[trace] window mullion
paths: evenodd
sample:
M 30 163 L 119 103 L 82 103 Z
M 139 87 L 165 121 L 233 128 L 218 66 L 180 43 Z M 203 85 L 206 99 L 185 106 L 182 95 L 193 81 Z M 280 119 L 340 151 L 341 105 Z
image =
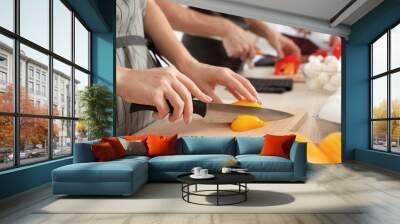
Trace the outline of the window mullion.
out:
M 369 105 L 370 115 L 369 113 L 370 119 L 369 127 L 370 135 L 369 134 L 370 138 L 369 145 L 370 143 L 370 149 L 373 149 L 373 143 L 374 139 L 373 132 L 373 120 L 372 122 L 373 116 L 373 78 L 372 80 L 373 72 L 373 65 L 372 61 L 373 55 L 373 48 L 371 44 L 369 47 L 370 56 L 369 54 L 369 58 L 369 81 L 370 88 L 369 95 Z
M 390 118 L 392 117 L 391 108 L 391 76 L 390 72 L 387 76 L 387 96 L 388 102 L 387 102 L 388 118 Z M 387 151 L 390 152 L 391 152 L 391 147 L 392 143 L 391 136 L 391 125 L 392 121 L 390 120 L 388 120 L 387 125 L 387 133 L 388 147 Z M 391 70 L 390 69 L 390 28 L 389 31 L 387 33 L 387 71 Z
M 71 46 L 72 46 L 71 50 L 71 54 L 72 58 L 71 58 L 73 65 L 71 68 L 71 89 L 72 93 L 71 96 L 72 100 L 71 111 L 71 117 L 75 118 L 75 19 L 74 21 L 75 16 L 75 12 L 73 10 L 71 16 L 72 29 L 71 36 L 72 36 L 71 41 Z M 76 122 L 72 120 L 71 141 L 71 147 L 72 155 L 74 154 L 75 136 L 75 130 Z
M 13 65 L 14 77 L 14 113 L 20 113 L 20 107 L 19 103 L 20 97 L 20 46 L 19 39 L 15 37 L 14 42 L 14 61 Z M 20 155 L 19 151 L 20 147 L 20 118 L 14 116 L 13 120 L 14 120 L 13 138 L 14 142 L 14 166 L 20 166 Z M 14 0 L 14 31 L 18 36 L 20 32 L 20 19 L 19 15 L 20 9 L 20 0 Z
M 48 96 L 49 100 L 48 99 L 49 109 L 48 111 L 50 118 L 48 121 L 48 145 L 49 159 L 53 159 L 53 121 L 52 117 L 53 115 L 53 59 L 52 55 L 49 55 L 49 62 L 48 81 L 49 85 L 48 86 L 48 92 L 49 92 Z M 53 0 L 49 0 L 49 48 L 50 52 L 53 52 Z

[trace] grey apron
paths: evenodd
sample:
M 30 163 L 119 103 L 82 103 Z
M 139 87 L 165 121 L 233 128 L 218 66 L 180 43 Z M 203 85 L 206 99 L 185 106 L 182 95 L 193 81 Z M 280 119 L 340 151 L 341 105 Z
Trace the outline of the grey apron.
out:
M 116 34 L 117 40 L 122 37 L 131 36 L 138 36 L 144 38 L 144 28 L 143 19 L 145 14 L 146 4 L 146 0 L 117 0 L 116 3 Z M 117 136 L 132 134 L 142 129 L 151 123 L 153 120 L 150 112 L 145 111 L 130 113 L 130 104 L 124 101 L 121 97 L 117 97 Z M 117 43 L 119 47 L 116 50 L 116 62 L 118 66 L 140 70 L 155 67 L 155 63 L 150 56 L 147 46 L 144 44 L 132 44 L 124 45 L 124 43 Z

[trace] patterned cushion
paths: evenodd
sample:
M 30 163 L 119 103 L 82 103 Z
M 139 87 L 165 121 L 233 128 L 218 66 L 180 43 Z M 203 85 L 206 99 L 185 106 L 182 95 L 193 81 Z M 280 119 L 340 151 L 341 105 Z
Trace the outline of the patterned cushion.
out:
M 121 143 L 126 152 L 127 155 L 138 155 L 143 156 L 147 155 L 147 149 L 144 141 L 140 140 L 127 140 L 123 138 L 119 138 L 119 140 Z

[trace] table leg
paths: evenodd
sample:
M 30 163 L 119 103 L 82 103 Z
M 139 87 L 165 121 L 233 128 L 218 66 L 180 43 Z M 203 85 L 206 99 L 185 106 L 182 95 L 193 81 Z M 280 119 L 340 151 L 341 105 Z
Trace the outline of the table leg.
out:
M 248 190 L 247 187 L 247 183 L 245 183 L 245 201 L 247 201 L 247 194 Z
M 188 184 L 187 187 L 187 192 L 188 190 L 187 197 L 187 201 L 190 202 L 189 198 L 190 194 L 190 184 Z
M 181 189 L 182 199 L 184 199 L 184 185 L 182 182 Z
M 195 192 L 197 192 L 198 191 L 197 184 L 195 184 Z
M 219 184 L 217 184 L 217 206 L 219 206 Z

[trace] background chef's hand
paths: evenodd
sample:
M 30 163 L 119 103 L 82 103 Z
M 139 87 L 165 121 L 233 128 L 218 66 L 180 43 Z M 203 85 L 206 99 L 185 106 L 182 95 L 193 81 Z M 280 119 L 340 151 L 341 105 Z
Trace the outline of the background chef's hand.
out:
M 214 66 L 201 63 L 197 62 L 192 62 L 194 63 L 189 64 L 182 69 L 182 72 L 195 82 L 200 89 L 209 96 L 211 96 L 214 102 L 219 103 L 223 102 L 214 92 L 216 86 L 221 85 L 227 88 L 238 100 L 242 100 L 257 101 L 261 103 L 261 101 L 255 89 L 252 85 L 247 79 L 240 75 L 227 68 Z
M 284 56 L 293 55 L 294 55 L 299 58 L 301 58 L 301 51 L 299 47 L 290 39 L 289 38 L 282 35 L 280 35 L 280 41 L 283 53 L 284 53 Z
M 253 59 L 256 54 L 256 37 L 252 34 L 233 23 L 229 21 L 225 27 L 226 31 L 225 30 L 223 37 L 222 35 L 222 40 L 224 48 L 228 56 L 234 58 L 239 58 L 243 61 L 247 61 Z
M 301 52 L 299 47 L 290 39 L 275 31 L 271 32 L 270 32 L 267 38 L 272 47 L 277 51 L 277 55 L 281 58 L 282 58 L 289 55 L 294 55 L 298 57 L 299 58 L 301 58 Z
M 191 121 L 193 112 L 192 95 L 204 102 L 209 102 L 213 100 L 201 91 L 194 82 L 173 67 L 148 69 L 140 71 L 118 67 L 117 70 L 117 95 L 121 97 L 128 102 L 155 106 L 158 112 L 154 113 L 153 116 L 156 119 L 161 119 L 168 115 L 169 111 L 167 100 L 170 102 L 174 109 L 172 114 L 168 117 L 171 122 L 175 121 L 183 116 L 185 122 L 188 123 Z

